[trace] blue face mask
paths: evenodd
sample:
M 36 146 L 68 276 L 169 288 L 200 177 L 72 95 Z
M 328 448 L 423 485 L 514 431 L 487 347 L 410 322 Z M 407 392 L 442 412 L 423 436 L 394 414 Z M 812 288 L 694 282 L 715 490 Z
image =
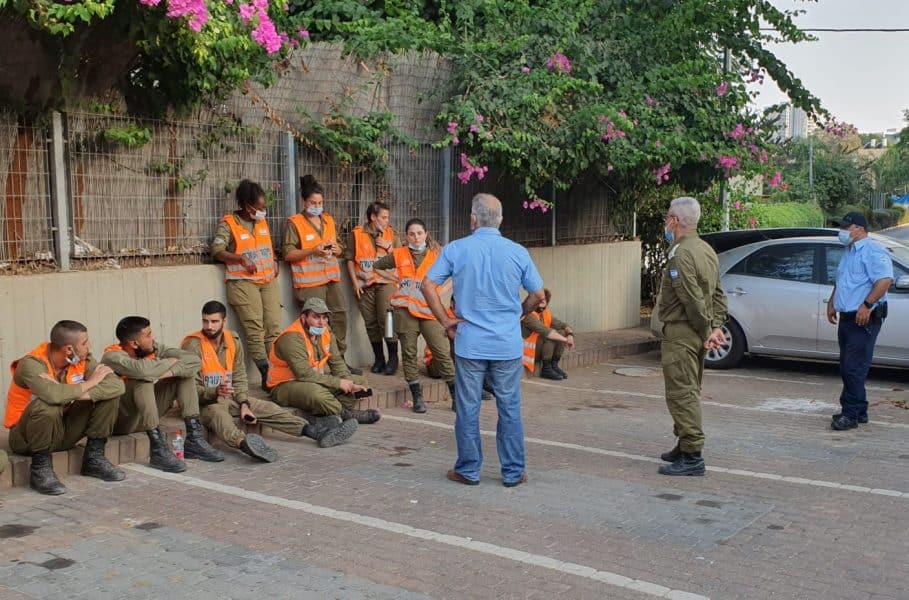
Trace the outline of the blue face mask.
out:
M 841 243 L 845 246 L 850 245 L 853 241 L 849 231 L 847 230 L 840 230 L 838 233 L 838 238 Z
M 324 333 L 325 329 L 326 328 L 322 327 L 309 326 L 309 331 L 311 335 L 320 335 Z
M 67 356 L 66 359 L 67 363 L 72 366 L 78 365 L 82 360 L 75 352 L 72 356 Z
M 408 247 L 414 252 L 419 253 L 424 251 L 426 247 L 426 243 L 422 243 L 424 244 L 418 245 L 408 244 Z
M 307 207 L 306 210 L 307 214 L 311 216 L 320 216 L 323 212 L 323 207 Z
M 672 231 L 664 229 L 664 236 L 667 242 L 671 244 L 674 242 L 674 235 Z

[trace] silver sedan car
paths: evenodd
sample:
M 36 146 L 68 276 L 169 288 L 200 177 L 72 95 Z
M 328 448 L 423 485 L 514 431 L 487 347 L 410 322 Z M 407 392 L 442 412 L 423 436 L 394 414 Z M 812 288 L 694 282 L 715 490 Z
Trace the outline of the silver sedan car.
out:
M 745 354 L 828 360 L 838 360 L 837 327 L 826 320 L 826 305 L 834 286 L 839 260 L 846 248 L 837 241 L 837 229 L 788 230 L 779 229 L 707 234 L 702 237 L 717 250 L 722 284 L 728 298 L 729 318 L 724 328 L 726 342 L 721 349 L 709 351 L 705 364 L 709 368 L 730 368 L 736 366 Z M 889 251 L 893 262 L 894 283 L 888 292 L 889 315 L 882 328 L 875 348 L 873 365 L 909 367 L 909 247 L 889 237 L 873 233 L 871 237 Z M 650 326 L 658 336 L 662 327 L 655 310 Z

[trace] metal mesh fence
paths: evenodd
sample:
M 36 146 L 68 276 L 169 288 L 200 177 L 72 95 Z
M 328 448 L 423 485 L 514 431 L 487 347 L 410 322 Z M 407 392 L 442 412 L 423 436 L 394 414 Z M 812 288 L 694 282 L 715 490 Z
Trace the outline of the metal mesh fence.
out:
M 77 113 L 68 115 L 68 137 L 75 257 L 80 259 L 113 258 L 129 261 L 144 257 L 163 257 L 165 262 L 205 262 L 210 242 L 219 219 L 234 208 L 232 193 L 238 182 L 245 178 L 255 180 L 265 189 L 269 200 L 270 226 L 280 233 L 283 220 L 282 164 L 282 132 L 241 126 L 229 118 L 205 115 L 193 122 L 138 120 L 127 117 Z
M 54 260 L 53 249 L 53 232 L 51 216 L 48 170 L 48 154 L 45 128 L 9 112 L 0 111 L 0 182 L 2 194 L 0 205 L 0 268 L 11 271 L 24 266 L 33 267 L 38 263 L 52 264 Z

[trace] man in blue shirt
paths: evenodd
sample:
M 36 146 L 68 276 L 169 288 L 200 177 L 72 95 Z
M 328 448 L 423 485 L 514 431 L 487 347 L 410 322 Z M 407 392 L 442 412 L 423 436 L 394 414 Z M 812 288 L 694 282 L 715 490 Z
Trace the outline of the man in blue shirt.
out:
M 886 250 L 868 236 L 866 219 L 861 213 L 851 212 L 834 224 L 840 227 L 839 240 L 847 247 L 838 266 L 836 283 L 827 306 L 827 319 L 832 324 L 838 324 L 838 339 L 840 351 L 840 369 L 843 385 L 840 400 L 842 412 L 833 416 L 831 427 L 835 430 L 848 430 L 868 421 L 865 381 L 871 364 L 875 342 L 887 313 L 887 291 L 893 281 L 892 262 Z
M 496 440 L 503 485 L 512 487 L 527 481 L 521 408 L 521 391 L 523 340 L 521 336 L 521 317 L 529 313 L 544 299 L 544 283 L 525 248 L 503 237 L 498 229 L 502 221 L 502 208 L 499 200 L 490 194 L 478 194 L 473 198 L 471 213 L 471 235 L 446 245 L 420 287 L 432 312 L 455 341 L 455 380 L 456 412 L 455 434 L 459 455 L 454 467 L 446 474 L 450 480 L 469 485 L 478 485 L 483 457 L 479 426 L 479 415 L 484 378 L 488 374 L 497 403 L 498 419 Z M 456 306 L 454 319 L 447 315 L 437 290 L 450 276 L 453 280 L 453 292 Z M 521 286 L 529 292 L 522 304 L 519 292 Z

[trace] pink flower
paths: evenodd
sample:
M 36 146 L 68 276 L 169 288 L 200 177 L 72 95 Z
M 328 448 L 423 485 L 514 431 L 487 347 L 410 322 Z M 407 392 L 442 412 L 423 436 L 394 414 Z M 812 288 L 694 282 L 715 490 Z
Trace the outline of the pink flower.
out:
M 488 166 L 480 166 L 472 164 L 465 153 L 460 153 L 460 162 L 463 170 L 456 175 L 462 184 L 467 184 L 475 174 L 478 180 L 483 180 L 488 170 Z
M 715 88 L 716 96 L 722 97 L 726 95 L 729 89 L 729 83 L 725 81 Z
M 752 133 L 752 128 L 747 128 L 741 123 L 737 123 L 734 129 L 726 135 L 731 138 L 735 140 L 739 140 Z M 756 147 L 752 145 L 753 148 Z
M 472 124 L 471 126 L 470 124 L 469 131 L 471 133 L 477 133 L 478 129 L 478 127 L 476 124 Z
M 649 95 L 648 95 L 645 98 L 646 105 L 651 107 L 655 105 L 656 103 L 654 99 Z
M 240 4 L 239 8 L 239 12 L 242 22 L 247 25 L 255 14 L 255 9 L 252 5 L 246 4 Z
M 558 73 L 570 73 L 572 69 L 572 66 L 568 58 L 559 52 L 557 52 L 547 60 L 546 66 L 549 71 L 554 71 Z
M 456 132 L 458 127 L 458 123 L 456 122 L 449 122 L 447 125 L 447 130 L 450 135 L 454 135 Z
M 310 34 L 307 29 L 302 28 L 298 28 L 297 31 L 297 36 L 302 39 L 306 39 L 306 40 L 310 39 Z
M 775 173 L 767 183 L 768 186 L 772 188 L 777 188 L 781 185 L 782 181 L 781 176 L 781 171 L 776 171 Z
M 198 32 L 208 21 L 209 15 L 205 0 L 168 0 L 168 9 L 166 15 L 171 18 L 177 18 L 185 16 L 189 16 L 188 25 L 191 30 Z
M 531 70 L 530 67 L 526 66 L 523 66 L 521 70 L 522 70 L 523 73 L 528 74 L 532 71 Z
M 607 166 L 607 172 L 612 172 L 614 169 L 613 165 L 609 164 Z
M 721 156 L 717 158 L 716 167 L 723 169 L 727 178 L 740 168 L 740 163 L 738 158 L 734 156 Z
M 758 224 L 758 221 L 756 217 L 751 217 L 748 222 L 750 228 L 753 229 L 757 228 Z
M 668 162 L 664 165 L 654 170 L 654 175 L 656 179 L 657 186 L 661 186 L 664 182 L 669 180 L 669 174 L 671 163 Z
M 528 209 L 529 205 L 528 201 L 524 201 L 523 203 L 523 207 L 524 209 Z
M 452 139 L 452 144 L 455 146 L 459 145 L 459 138 L 456 136 L 455 135 Z
M 734 204 L 734 208 L 737 210 L 741 210 L 742 206 L 740 201 L 736 201 Z
M 655 143 L 655 147 L 657 148 L 661 148 L 662 146 L 662 144 L 660 140 L 657 140 Z
M 157 6 L 160 2 L 162 0 L 139 0 L 141 4 L 148 6 Z
M 476 114 L 475 117 L 476 122 L 481 123 L 482 123 L 485 121 L 485 117 L 484 116 L 480 114 Z

